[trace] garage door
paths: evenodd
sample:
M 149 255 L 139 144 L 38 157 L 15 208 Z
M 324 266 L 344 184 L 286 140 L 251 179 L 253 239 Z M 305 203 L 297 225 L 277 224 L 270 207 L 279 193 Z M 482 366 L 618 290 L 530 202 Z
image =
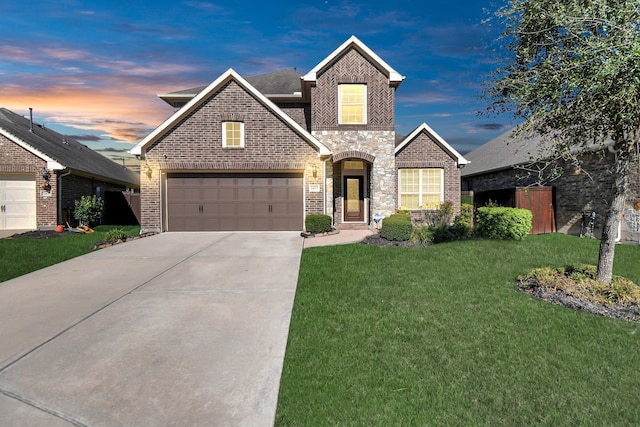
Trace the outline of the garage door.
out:
M 37 225 L 36 220 L 36 185 L 35 180 L 32 174 L 27 175 L 11 174 L 0 174 L 0 229 L 35 229 Z
M 234 231 L 303 230 L 303 179 L 301 173 L 282 173 L 276 174 L 262 173 L 240 174 L 189 174 L 169 173 L 167 180 L 167 227 L 169 231 Z

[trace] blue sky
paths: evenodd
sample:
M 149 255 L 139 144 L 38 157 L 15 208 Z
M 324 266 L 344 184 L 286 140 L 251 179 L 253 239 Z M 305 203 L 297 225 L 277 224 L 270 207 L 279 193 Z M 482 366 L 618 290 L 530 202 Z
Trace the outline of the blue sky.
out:
M 514 126 L 511 117 L 478 117 L 476 113 L 486 108 L 486 101 L 479 97 L 483 80 L 495 67 L 500 51 L 493 46 L 500 29 L 482 23 L 488 16 L 485 9 L 495 10 L 497 3 L 491 0 L 365 1 L 328 0 L 264 1 L 137 0 L 123 1 L 38 0 L 26 1 L 0 0 L 0 105 L 27 116 L 32 106 L 35 120 L 114 157 L 121 156 L 173 112 L 156 94 L 208 84 L 230 67 L 246 76 L 293 68 L 305 74 L 352 35 L 357 37 L 406 78 L 396 93 L 396 132 L 406 135 L 424 121 L 459 151 L 464 154 Z

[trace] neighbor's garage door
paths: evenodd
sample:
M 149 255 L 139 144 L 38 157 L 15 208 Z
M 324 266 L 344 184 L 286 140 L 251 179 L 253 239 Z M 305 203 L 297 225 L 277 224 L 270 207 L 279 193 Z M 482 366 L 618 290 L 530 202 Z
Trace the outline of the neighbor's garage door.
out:
M 37 225 L 36 220 L 36 185 L 35 180 L 32 174 L 27 175 L 13 174 L 0 174 L 0 229 L 35 229 Z
M 242 231 L 291 230 L 298 231 L 303 229 L 303 179 L 301 173 L 282 173 L 276 174 L 262 173 L 240 174 L 203 174 L 169 173 L 167 180 L 167 227 L 169 231 Z

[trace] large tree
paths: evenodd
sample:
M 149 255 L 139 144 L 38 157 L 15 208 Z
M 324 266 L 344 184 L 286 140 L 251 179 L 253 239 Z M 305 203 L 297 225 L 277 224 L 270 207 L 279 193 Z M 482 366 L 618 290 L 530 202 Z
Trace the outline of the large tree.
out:
M 640 132 L 640 0 L 508 0 L 506 4 L 496 12 L 497 19 L 504 28 L 500 44 L 510 52 L 507 60 L 495 73 L 490 82 L 489 95 L 494 101 L 490 110 L 499 112 L 512 111 L 523 123 L 518 130 L 546 135 L 553 144 L 554 157 L 562 157 L 568 153 L 575 154 L 593 149 L 598 145 L 613 152 L 615 160 L 611 170 L 614 175 L 610 206 L 606 216 L 601 239 L 596 279 L 606 284 L 611 281 L 617 231 L 624 207 L 628 177 L 637 159 Z

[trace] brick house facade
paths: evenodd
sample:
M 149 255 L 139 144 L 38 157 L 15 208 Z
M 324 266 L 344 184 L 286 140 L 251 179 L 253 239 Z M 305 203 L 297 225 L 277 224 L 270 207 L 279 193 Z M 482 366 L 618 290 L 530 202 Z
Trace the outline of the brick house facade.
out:
M 176 108 L 175 113 L 131 150 L 143 160 L 141 182 L 143 231 L 304 229 L 304 217 L 309 214 L 328 214 L 337 228 L 371 226 L 374 212 L 386 217 L 398 210 L 401 194 L 398 184 L 397 156 L 414 162 L 404 167 L 443 169 L 443 190 L 439 197 L 459 204 L 460 175 L 458 167 L 467 162 L 432 130 L 425 125 L 396 152 L 395 116 L 394 111 L 395 92 L 404 78 L 354 36 L 342 45 L 304 76 L 288 70 L 245 79 L 230 69 L 208 86 L 161 95 L 162 99 Z M 241 135 L 240 140 L 231 140 L 225 129 L 236 129 Z M 433 144 L 422 150 L 424 138 Z
M 553 188 L 553 211 L 558 232 L 575 235 L 580 235 L 583 216 L 595 212 L 594 237 L 600 237 L 606 213 L 610 205 L 613 183 L 611 168 L 614 158 L 608 150 L 599 150 L 579 157 L 580 166 L 560 163 L 556 166 L 562 169 L 562 173 L 546 185 Z M 544 143 L 539 139 L 513 140 L 508 132 L 467 155 L 472 164 L 462 172 L 462 191 L 472 191 L 476 196 L 480 194 L 490 198 L 500 190 L 538 185 L 537 175 L 528 175 L 521 167 L 531 164 L 531 159 L 543 155 L 539 147 Z M 626 205 L 620 231 L 620 240 L 630 242 L 640 242 L 640 178 L 637 164 L 629 178 Z
M 138 175 L 130 171 L 79 143 L 54 131 L 35 124 L 30 120 L 0 107 L 0 204 L 2 208 L 0 212 L 0 229 L 52 229 L 68 220 L 73 223 L 73 209 L 75 200 L 84 195 L 91 195 L 110 191 L 119 192 L 138 189 Z

